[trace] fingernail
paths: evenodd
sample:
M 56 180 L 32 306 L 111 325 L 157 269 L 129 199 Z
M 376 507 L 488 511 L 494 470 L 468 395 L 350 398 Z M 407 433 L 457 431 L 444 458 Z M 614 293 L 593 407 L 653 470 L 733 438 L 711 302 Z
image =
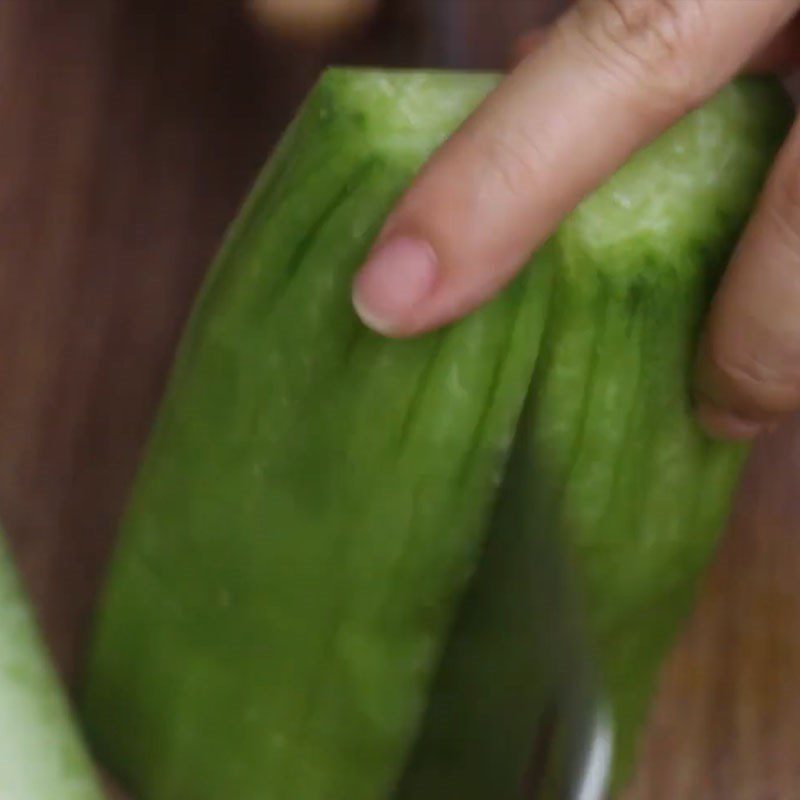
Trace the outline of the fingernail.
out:
M 359 316 L 366 325 L 379 333 L 390 335 L 401 333 L 409 327 L 410 319 L 418 305 L 433 291 L 438 275 L 438 260 L 432 246 L 423 240 L 410 237 L 389 238 L 374 251 L 356 279 L 353 295 L 354 306 Z
M 725 410 L 707 402 L 701 402 L 697 408 L 697 416 L 701 424 L 709 434 L 715 438 L 738 441 L 748 441 L 757 437 L 767 427 L 765 422 L 746 418 L 732 411 Z

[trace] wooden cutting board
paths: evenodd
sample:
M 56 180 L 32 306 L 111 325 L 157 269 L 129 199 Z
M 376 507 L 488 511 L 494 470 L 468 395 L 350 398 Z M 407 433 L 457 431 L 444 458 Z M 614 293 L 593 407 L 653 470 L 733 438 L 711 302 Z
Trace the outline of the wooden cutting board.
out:
M 68 678 L 74 679 L 95 593 L 116 525 L 188 308 L 225 225 L 295 106 L 324 63 L 337 59 L 415 65 L 437 55 L 409 3 L 396 3 L 375 28 L 330 52 L 268 42 L 247 23 L 232 0 L 0 0 L 0 508 L 56 657 Z M 630 797 L 642 800 L 788 800 L 800 797 L 800 452 L 800 429 L 783 431 L 760 445 L 750 467 L 729 534 L 695 617 L 668 668 L 646 744 L 642 770 Z M 475 65 L 498 65 L 505 42 L 528 23 L 549 17 L 558 1 L 483 0 L 460 0 L 468 47 L 449 54 Z

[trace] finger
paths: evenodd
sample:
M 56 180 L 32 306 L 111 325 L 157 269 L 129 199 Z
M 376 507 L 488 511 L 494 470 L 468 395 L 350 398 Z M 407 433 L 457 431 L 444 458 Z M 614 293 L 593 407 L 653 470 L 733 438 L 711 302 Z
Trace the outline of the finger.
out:
M 339 33 L 362 23 L 369 18 L 377 6 L 377 0 L 248 0 L 248 6 L 259 21 L 279 33 L 294 37 L 317 38 Z
M 748 74 L 787 74 L 800 67 L 800 17 L 797 17 L 774 38 L 747 63 L 744 70 Z M 547 28 L 538 28 L 524 34 L 515 41 L 512 47 L 510 59 L 512 69 L 517 66 L 543 44 L 547 35 Z
M 745 65 L 744 71 L 748 74 L 786 74 L 800 67 L 800 17 L 796 17 L 792 22 L 781 31 Z M 538 28 L 522 35 L 513 44 L 510 57 L 511 67 L 515 68 L 543 44 L 547 35 L 547 28 Z
M 713 305 L 699 359 L 697 384 L 699 417 L 710 433 L 725 438 L 751 438 L 800 406 L 800 123 L 796 123 L 767 184 L 760 204 L 747 229 L 725 276 Z
M 354 304 L 366 323 L 387 335 L 411 335 L 449 322 L 479 305 L 508 281 L 566 213 L 641 146 L 719 88 L 785 24 L 799 5 L 796 0 L 588 0 L 569 11 L 535 52 L 525 60 L 426 166 L 391 216 L 354 288 Z M 587 146 L 586 131 L 592 131 L 591 146 Z

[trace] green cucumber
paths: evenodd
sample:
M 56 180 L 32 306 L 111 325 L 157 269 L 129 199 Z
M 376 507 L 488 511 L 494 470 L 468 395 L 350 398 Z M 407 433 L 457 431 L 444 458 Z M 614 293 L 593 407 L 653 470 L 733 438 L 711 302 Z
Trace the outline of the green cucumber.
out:
M 614 784 L 619 789 L 633 766 L 636 742 L 661 664 L 693 602 L 696 580 L 712 555 L 743 460 L 743 447 L 713 443 L 699 433 L 691 414 L 689 385 L 695 346 L 705 307 L 789 118 L 785 103 L 762 84 L 743 83 L 727 90 L 635 158 L 572 215 L 552 240 L 556 263 L 553 301 L 518 443 L 521 452 L 511 463 L 500 511 L 450 643 L 428 711 L 428 723 L 404 782 L 403 800 L 436 800 L 446 790 L 461 799 L 514 798 L 539 732 L 524 724 L 544 708 L 546 688 L 556 694 L 556 707 L 566 707 L 578 666 L 565 662 L 567 643 L 549 661 L 543 644 L 579 625 L 608 698 L 615 734 Z M 492 696 L 490 705 L 469 701 L 481 692 Z M 510 720 L 518 720 L 517 735 L 509 738 Z M 571 604 L 559 598 L 559 593 L 575 594 Z
M 72 716 L 37 631 L 32 613 L 24 597 L 4 545 L 0 539 L 0 799 L 12 800 L 101 800 L 102 796 L 93 768 L 73 722 Z
M 86 720 L 99 753 L 141 800 L 357 800 L 516 797 L 540 726 L 566 695 L 562 622 L 576 625 L 611 702 L 618 738 L 617 781 L 627 773 L 654 676 L 690 601 L 697 576 L 711 554 L 742 457 L 738 448 L 707 442 L 692 422 L 687 394 L 691 351 L 706 301 L 791 116 L 784 93 L 769 81 L 747 80 L 732 86 L 629 163 L 606 187 L 583 203 L 503 295 L 458 325 L 413 341 L 388 342 L 361 327 L 349 304 L 350 281 L 390 208 L 424 161 L 496 84 L 497 76 L 330 71 L 315 89 L 268 166 L 226 242 L 195 310 L 129 507 L 97 622 L 86 687 Z

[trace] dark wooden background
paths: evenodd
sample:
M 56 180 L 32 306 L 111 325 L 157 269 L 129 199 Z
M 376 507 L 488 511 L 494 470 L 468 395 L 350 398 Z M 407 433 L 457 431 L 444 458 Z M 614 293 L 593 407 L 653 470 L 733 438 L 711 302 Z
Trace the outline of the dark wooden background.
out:
M 329 61 L 500 66 L 510 39 L 527 25 L 550 17 L 561 0 L 457 0 L 449 4 L 463 26 L 463 36 L 444 36 L 431 9 L 443 10 L 447 2 L 389 4 L 374 27 L 334 47 L 305 48 L 272 40 L 255 29 L 231 0 L 0 0 L 0 508 L 54 653 L 67 678 L 74 679 L 94 597 L 124 499 L 190 303 L 226 224 L 282 127 L 321 67 Z M 789 429 L 762 443 L 753 459 L 730 532 L 692 624 L 668 668 L 632 798 L 642 800 L 791 800 L 800 797 L 800 535 L 800 438 Z M 423 25 L 417 12 L 425 7 L 430 18 Z

